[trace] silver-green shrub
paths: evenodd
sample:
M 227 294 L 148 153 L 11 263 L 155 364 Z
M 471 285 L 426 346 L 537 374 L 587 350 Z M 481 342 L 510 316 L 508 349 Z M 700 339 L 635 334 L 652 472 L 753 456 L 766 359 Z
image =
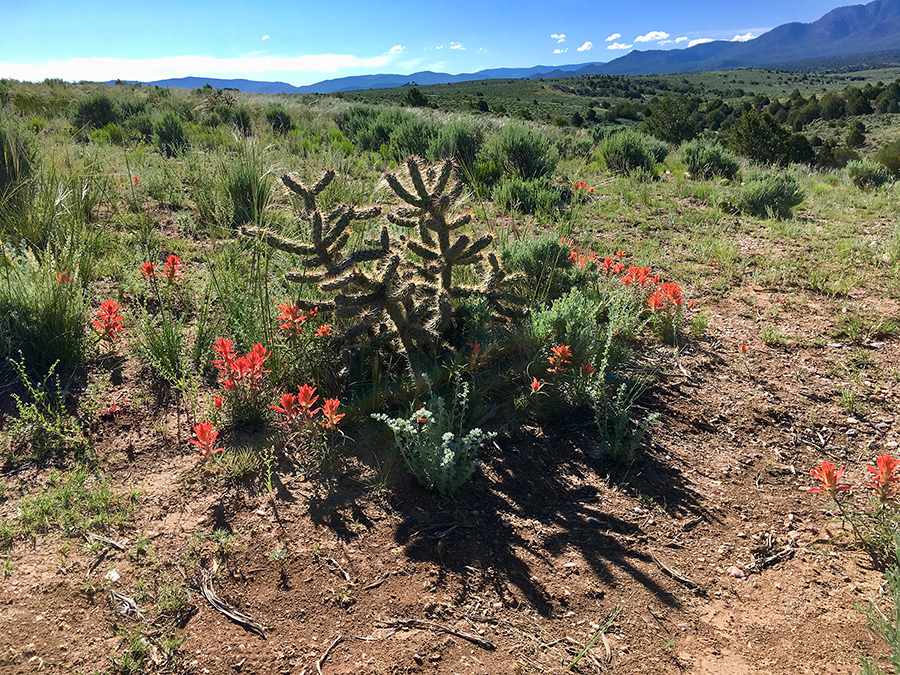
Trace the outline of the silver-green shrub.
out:
M 394 442 L 410 470 L 421 485 L 448 496 L 466 482 L 481 464 L 477 457 L 478 449 L 496 434 L 475 427 L 464 434 L 463 429 L 468 401 L 468 384 L 457 378 L 455 382 L 454 393 L 449 404 L 439 395 L 432 391 L 426 404 L 413 412 L 408 418 L 397 417 L 393 418 L 385 414 L 372 414 L 373 418 L 387 424 L 394 433 Z

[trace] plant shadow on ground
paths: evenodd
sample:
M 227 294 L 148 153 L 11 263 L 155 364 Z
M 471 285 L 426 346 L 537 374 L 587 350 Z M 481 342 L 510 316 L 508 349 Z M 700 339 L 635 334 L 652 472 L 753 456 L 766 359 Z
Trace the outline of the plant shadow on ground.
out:
M 628 547 L 628 543 L 645 540 L 644 525 L 626 519 L 625 508 L 631 509 L 635 520 L 647 520 L 647 514 L 634 514 L 634 498 L 662 506 L 670 513 L 712 520 L 678 470 L 647 449 L 631 468 L 612 464 L 587 452 L 597 441 L 595 430 L 525 429 L 501 441 L 507 449 L 485 458 L 486 468 L 448 500 L 417 486 L 404 470 L 386 495 L 391 510 L 400 520 L 393 537 L 410 560 L 438 565 L 438 584 L 453 575 L 462 582 L 460 601 L 471 591 L 471 572 L 480 569 L 484 583 L 495 584 L 500 597 L 510 597 L 504 577 L 544 616 L 549 618 L 565 607 L 566 599 L 558 599 L 542 582 L 547 566 L 558 567 L 554 559 L 569 552 L 578 552 L 597 577 L 612 589 L 626 576 L 639 583 L 669 606 L 678 606 L 678 599 L 644 571 L 648 565 L 656 567 L 651 555 Z M 319 493 L 309 501 L 308 515 L 317 526 L 327 527 L 345 542 L 356 538 L 352 527 L 373 526 L 364 506 L 372 498 L 364 484 L 349 477 L 344 466 L 336 474 L 328 470 L 313 478 Z M 550 534 L 534 536 L 534 526 Z

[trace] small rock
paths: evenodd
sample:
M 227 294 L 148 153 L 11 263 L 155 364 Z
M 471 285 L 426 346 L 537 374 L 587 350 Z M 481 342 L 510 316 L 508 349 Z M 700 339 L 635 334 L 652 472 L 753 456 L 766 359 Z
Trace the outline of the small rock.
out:
M 104 578 L 109 581 L 114 583 L 120 579 L 120 576 L 115 569 L 110 569 L 106 574 Z
M 733 577 L 737 579 L 747 579 L 746 575 L 743 570 L 736 566 L 733 565 L 728 567 L 726 571 Z

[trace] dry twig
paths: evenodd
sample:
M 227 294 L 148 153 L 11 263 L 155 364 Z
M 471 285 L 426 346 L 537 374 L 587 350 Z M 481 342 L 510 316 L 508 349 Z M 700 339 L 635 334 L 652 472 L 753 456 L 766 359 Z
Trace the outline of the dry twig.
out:
M 316 667 L 318 675 L 322 675 L 322 671 L 321 667 L 324 662 L 327 658 L 332 649 L 344 639 L 343 636 L 338 636 L 325 651 L 321 657 L 316 661 Z
M 225 603 L 217 597 L 212 587 L 210 575 L 202 566 L 200 569 L 201 574 L 200 585 L 202 593 L 212 607 L 230 619 L 250 630 L 257 633 L 267 640 L 267 636 L 264 627 L 249 616 L 237 610 Z
M 493 650 L 496 648 L 494 644 L 491 640 L 469 633 L 461 631 L 433 622 L 423 620 L 415 619 L 388 621 L 377 619 L 377 621 L 387 627 L 396 627 L 426 629 L 437 630 L 462 638 L 487 650 Z

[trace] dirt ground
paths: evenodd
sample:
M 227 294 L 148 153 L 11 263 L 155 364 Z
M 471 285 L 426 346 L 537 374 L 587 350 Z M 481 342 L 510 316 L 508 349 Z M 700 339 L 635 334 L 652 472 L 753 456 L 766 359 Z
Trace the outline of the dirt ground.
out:
M 847 468 L 846 481 L 862 487 L 866 465 L 880 452 L 896 452 L 900 442 L 898 374 L 900 341 L 846 343 L 813 338 L 834 332 L 838 305 L 796 295 L 784 298 L 747 282 L 741 292 L 705 305 L 711 320 L 703 338 L 688 341 L 676 360 L 671 348 L 657 347 L 644 357 L 661 371 L 645 405 L 659 414 L 635 463 L 628 469 L 611 464 L 595 451 L 596 428 L 586 419 L 501 429 L 484 457 L 486 467 L 450 502 L 420 489 L 399 467 L 385 466 L 378 443 L 366 443 L 323 469 L 279 464 L 274 496 L 245 485 L 226 485 L 190 455 L 183 415 L 163 405 L 131 406 L 139 373 L 126 368 L 101 401 L 104 408 L 118 401 L 120 412 L 101 416 L 93 437 L 117 491 L 140 490 L 140 506 L 128 528 L 108 534 L 116 543 L 90 553 L 84 541 L 53 532 L 16 544 L 11 553 L 12 572 L 0 582 L 0 674 L 114 672 L 130 642 L 122 635 L 140 628 L 152 662 L 161 663 L 163 627 L 154 612 L 166 583 L 176 582 L 189 590 L 173 621 L 183 641 L 180 663 L 161 670 L 196 673 L 359 674 L 440 673 L 653 673 L 662 674 L 856 673 L 859 653 L 875 657 L 885 651 L 856 605 L 873 601 L 884 608 L 883 571 L 842 530 L 823 497 L 807 493 L 811 468 L 825 458 Z M 4 476 L 0 518 L 14 519 L 18 501 L 45 487 L 53 468 L 32 466 Z M 212 571 L 217 596 L 264 627 L 265 637 L 219 613 L 200 593 L 199 567 Z M 134 599 L 143 620 L 117 614 L 107 588 Z M 760 326 L 775 323 L 786 343 L 767 345 L 760 340 Z M 223 545 L 210 536 L 221 529 L 234 534 Z M 856 408 L 848 412 L 847 391 L 854 391 Z M 153 553 L 136 551 L 141 536 Z

